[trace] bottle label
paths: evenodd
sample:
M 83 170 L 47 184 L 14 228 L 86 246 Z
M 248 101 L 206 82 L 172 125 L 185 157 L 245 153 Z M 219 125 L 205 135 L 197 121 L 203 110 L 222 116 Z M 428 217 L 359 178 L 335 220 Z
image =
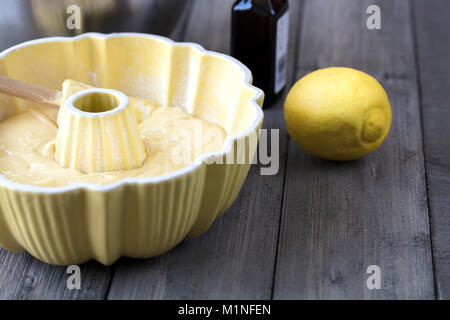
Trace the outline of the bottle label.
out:
M 276 95 L 283 89 L 286 84 L 287 71 L 286 67 L 287 61 L 288 41 L 289 33 L 289 10 L 277 21 L 276 48 L 276 55 L 275 72 L 274 91 Z

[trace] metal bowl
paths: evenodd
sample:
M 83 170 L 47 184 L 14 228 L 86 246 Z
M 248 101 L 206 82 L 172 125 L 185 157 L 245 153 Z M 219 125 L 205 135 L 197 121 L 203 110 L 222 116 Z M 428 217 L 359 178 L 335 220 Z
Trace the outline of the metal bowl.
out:
M 22 41 L 49 36 L 72 36 L 87 32 L 99 32 L 103 33 L 120 32 L 140 32 L 156 34 L 176 38 L 176 34 L 182 27 L 190 0 L 81 0 L 34 0 L 28 1 L 6 0 L 0 0 L 0 29 L 9 31 L 0 33 L 0 50 Z M 80 28 L 74 28 L 68 27 L 67 21 L 73 13 L 70 9 L 71 4 L 80 8 Z

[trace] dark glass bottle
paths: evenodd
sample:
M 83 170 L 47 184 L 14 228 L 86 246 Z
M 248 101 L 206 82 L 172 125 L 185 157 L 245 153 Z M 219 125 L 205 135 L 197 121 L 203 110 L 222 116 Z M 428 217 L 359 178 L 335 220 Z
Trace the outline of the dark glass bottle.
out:
M 239 0 L 234 3 L 232 10 L 231 55 L 246 65 L 252 71 L 253 77 L 253 84 L 262 89 L 265 93 L 265 105 L 268 105 L 282 94 L 286 84 L 286 71 L 289 19 L 288 3 L 287 0 Z

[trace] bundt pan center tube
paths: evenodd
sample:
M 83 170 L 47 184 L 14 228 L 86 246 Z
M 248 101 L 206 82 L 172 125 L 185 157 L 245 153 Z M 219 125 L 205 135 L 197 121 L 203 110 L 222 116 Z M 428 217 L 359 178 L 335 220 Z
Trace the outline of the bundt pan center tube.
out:
M 58 131 L 55 146 L 55 158 L 62 167 L 80 170 L 85 173 L 119 170 L 127 170 L 140 167 L 147 155 L 141 138 L 133 108 L 129 104 L 128 97 L 121 92 L 109 89 L 93 88 L 80 91 L 72 95 L 61 106 L 58 115 Z
M 146 258 L 164 253 L 187 237 L 197 236 L 205 232 L 211 225 L 232 203 L 238 194 L 247 175 L 250 163 L 243 163 L 241 159 L 252 159 L 257 146 L 249 142 L 252 135 L 258 137 L 263 120 L 262 104 L 264 95 L 261 90 L 251 85 L 252 79 L 250 71 L 242 64 L 229 56 L 204 50 L 200 45 L 189 43 L 176 43 L 164 37 L 146 34 L 126 33 L 109 34 L 88 33 L 72 38 L 57 37 L 34 40 L 15 46 L 0 53 L 0 74 L 59 91 L 64 80 L 71 79 L 97 87 L 79 91 L 64 102 L 58 114 L 58 127 L 54 157 L 61 166 L 82 172 L 98 172 L 139 167 L 147 156 L 145 148 L 141 148 L 140 136 L 135 127 L 126 96 L 149 99 L 162 106 L 183 108 L 188 114 L 218 124 L 227 134 L 222 150 L 202 154 L 180 170 L 153 177 L 129 177 L 110 184 L 78 183 L 65 186 L 42 186 L 16 182 L 0 174 L 0 244 L 8 250 L 18 252 L 26 251 L 35 257 L 50 264 L 63 265 L 77 264 L 94 259 L 106 265 L 112 264 L 122 256 Z M 113 161 L 99 161 L 104 155 L 92 156 L 91 150 L 98 150 L 105 141 L 93 141 L 92 136 L 102 136 L 101 129 L 96 123 L 98 119 L 109 127 L 108 132 L 117 132 L 121 128 L 120 139 L 126 143 L 118 146 L 121 151 L 124 145 L 131 146 Z M 22 112 L 39 107 L 34 103 L 0 94 L 0 123 Z M 90 101 L 102 101 L 103 109 L 93 109 Z M 240 158 L 230 164 L 226 163 L 227 155 Z M 118 139 L 113 133 L 107 139 Z

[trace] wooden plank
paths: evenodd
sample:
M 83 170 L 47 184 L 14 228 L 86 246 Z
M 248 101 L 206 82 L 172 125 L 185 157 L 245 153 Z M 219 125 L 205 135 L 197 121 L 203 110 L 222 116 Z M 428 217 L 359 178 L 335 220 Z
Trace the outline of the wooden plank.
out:
M 416 24 L 418 66 L 421 92 L 421 102 L 425 157 L 432 238 L 433 256 L 437 297 L 441 299 L 450 299 L 450 164 L 450 125 L 450 104 L 448 98 L 448 93 L 450 86 L 450 64 L 448 60 L 450 56 L 450 21 L 447 16 L 450 11 L 450 1 L 443 0 L 431 1 L 414 1 L 414 13 Z
M 387 299 L 434 298 L 429 228 L 420 117 L 413 50 L 409 2 L 405 1 L 310 0 L 305 3 L 298 66 L 298 78 L 313 69 L 331 66 L 348 66 L 363 70 L 379 79 L 386 89 L 392 105 L 393 121 L 390 135 L 378 151 L 360 160 L 351 162 L 334 162 L 322 160 L 307 154 L 291 141 L 288 147 L 288 158 L 280 239 L 276 269 L 274 292 L 274 299 L 294 298 L 311 299 Z M 379 4 L 382 14 L 382 30 L 368 30 L 366 26 L 366 9 L 371 4 Z M 366 285 L 367 269 L 371 265 L 378 265 L 381 269 L 381 290 L 369 290 Z
M 103 299 L 109 286 L 111 275 L 110 269 L 96 262 L 89 262 L 80 266 L 81 274 L 81 290 L 69 290 L 67 287 L 67 280 L 71 274 L 66 274 L 66 268 L 49 265 L 38 260 L 25 253 L 21 254 L 15 254 L 2 249 L 0 251 L 0 299 L 97 299 Z
M 284 175 L 284 168 L 287 140 L 282 111 L 282 99 L 277 104 L 265 110 L 264 128 L 281 128 L 280 133 L 280 170 L 276 176 L 260 176 L 259 166 L 252 167 L 238 198 L 233 205 L 211 228 L 208 232 L 197 238 L 186 240 L 177 247 L 165 255 L 145 261 L 125 259 L 118 263 L 108 297 L 110 299 L 134 298 L 139 299 L 269 299 L 271 295 L 281 206 Z M 185 40 L 199 43 L 208 49 L 227 53 L 229 49 L 230 15 L 232 1 L 215 0 L 213 1 L 196 1 L 192 17 L 187 29 Z M 289 56 L 289 65 L 294 65 L 296 42 L 296 29 L 298 25 L 299 1 L 291 1 L 291 36 Z M 294 74 L 292 68 L 288 78 L 293 79 Z
M 192 12 L 189 18 L 186 28 L 183 41 L 188 42 L 193 42 L 201 45 L 206 49 L 227 54 L 229 53 L 231 13 L 231 8 L 234 0 L 213 0 L 208 2 L 202 1 L 194 1 L 192 8 Z
M 179 22 L 175 27 L 174 29 L 168 37 L 174 41 L 183 41 L 186 30 L 187 24 L 189 20 L 190 15 L 192 12 L 193 1 L 196 1 L 194 0 L 185 0 L 188 1 L 188 2 L 185 9 L 180 18 Z

